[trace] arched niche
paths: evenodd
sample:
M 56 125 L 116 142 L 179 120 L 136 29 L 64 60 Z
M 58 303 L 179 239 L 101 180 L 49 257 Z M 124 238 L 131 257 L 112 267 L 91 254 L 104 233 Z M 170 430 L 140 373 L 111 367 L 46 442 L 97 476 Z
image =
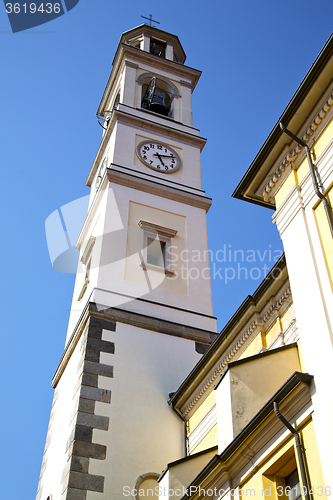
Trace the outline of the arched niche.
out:
M 112 109 L 113 111 L 116 106 L 120 101 L 120 90 L 118 90 L 117 94 L 113 102 L 111 110 Z
M 144 474 L 140 475 L 136 481 L 134 488 L 134 500 L 147 500 L 148 498 L 151 500 L 158 500 L 158 488 L 159 484 L 158 484 L 157 480 L 160 474 L 154 473 L 155 472 L 151 472 Z
M 156 86 L 155 90 L 159 98 L 164 104 L 166 108 L 166 111 L 160 112 L 155 109 L 151 109 L 151 111 L 154 111 L 165 116 L 168 116 L 177 120 L 178 120 L 178 108 L 174 101 L 180 97 L 178 89 L 175 84 L 165 77 L 156 75 L 150 72 L 141 74 L 137 79 L 138 89 L 137 99 L 137 103 L 138 107 L 142 107 L 146 109 L 150 109 L 143 104 L 143 100 L 145 96 L 148 86 L 154 77 L 156 80 Z

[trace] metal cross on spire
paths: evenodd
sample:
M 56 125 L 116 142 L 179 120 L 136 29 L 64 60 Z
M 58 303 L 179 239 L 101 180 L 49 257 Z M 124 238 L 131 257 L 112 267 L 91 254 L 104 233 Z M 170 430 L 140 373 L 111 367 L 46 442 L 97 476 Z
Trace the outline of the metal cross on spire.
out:
M 152 25 L 152 22 L 159 24 L 161 23 L 152 19 L 152 14 L 149 14 L 149 18 L 146 17 L 141 15 L 141 17 L 148 20 L 149 22 L 149 26 L 156 27 Z

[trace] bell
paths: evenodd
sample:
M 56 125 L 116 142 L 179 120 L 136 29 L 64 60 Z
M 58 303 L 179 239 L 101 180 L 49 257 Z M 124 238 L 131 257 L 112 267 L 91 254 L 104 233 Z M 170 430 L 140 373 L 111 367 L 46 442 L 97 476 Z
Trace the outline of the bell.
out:
M 150 82 L 147 89 L 144 97 L 141 104 L 142 108 L 155 112 L 164 116 L 168 116 L 170 109 L 165 103 L 165 93 L 158 91 L 156 87 L 156 77 L 153 77 Z
M 150 51 L 151 54 L 161 57 L 163 57 L 162 51 L 161 50 L 157 50 L 156 45 L 156 43 L 152 43 L 154 44 L 151 44 Z

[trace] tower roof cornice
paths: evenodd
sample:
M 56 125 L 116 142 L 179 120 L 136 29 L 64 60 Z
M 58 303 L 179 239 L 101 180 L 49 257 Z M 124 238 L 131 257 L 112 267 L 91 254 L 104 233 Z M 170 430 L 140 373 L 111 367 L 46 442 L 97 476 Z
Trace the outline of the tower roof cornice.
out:
M 162 40 L 168 42 L 174 46 L 179 56 L 180 61 L 183 65 L 186 59 L 186 55 L 182 46 L 179 40 L 178 36 L 174 35 L 170 33 L 155 27 L 146 24 L 142 24 L 135 28 L 123 33 L 120 40 L 118 48 L 123 43 L 128 44 L 130 40 L 138 36 L 145 34 L 154 38 Z M 116 59 L 117 51 L 115 57 Z
M 113 61 L 113 67 L 111 72 L 97 111 L 97 115 L 101 114 L 105 111 L 109 97 L 113 87 L 113 83 L 116 81 L 118 73 L 122 71 L 124 65 L 134 63 L 138 64 L 138 68 L 140 65 L 149 65 L 157 70 L 171 72 L 175 75 L 188 79 L 191 92 L 193 92 L 200 77 L 202 72 L 201 71 L 171 60 L 159 57 L 150 53 L 124 43 L 120 43 Z

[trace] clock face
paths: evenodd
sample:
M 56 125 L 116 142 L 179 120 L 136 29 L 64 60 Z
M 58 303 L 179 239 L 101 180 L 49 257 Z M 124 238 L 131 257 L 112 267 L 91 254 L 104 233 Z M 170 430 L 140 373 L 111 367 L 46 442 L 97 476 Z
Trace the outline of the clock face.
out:
M 163 143 L 155 141 L 150 141 L 146 140 L 139 143 L 137 147 L 137 154 L 140 160 L 148 167 L 160 172 L 167 173 L 171 173 L 176 171 L 180 168 L 181 164 L 181 160 L 179 156 L 175 150 L 169 146 Z

